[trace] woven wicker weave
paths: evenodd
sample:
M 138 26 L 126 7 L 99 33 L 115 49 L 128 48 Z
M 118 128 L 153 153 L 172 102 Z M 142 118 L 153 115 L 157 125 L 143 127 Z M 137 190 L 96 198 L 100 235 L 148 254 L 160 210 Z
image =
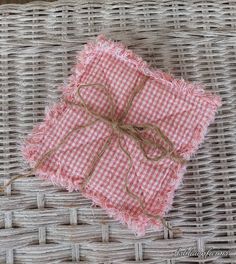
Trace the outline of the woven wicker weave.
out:
M 27 167 L 21 155 L 20 145 L 35 123 L 43 120 L 45 108 L 57 100 L 59 93 L 57 88 L 67 77 L 74 62 L 75 51 L 82 49 L 82 45 L 99 33 L 103 33 L 110 38 L 121 41 L 131 48 L 152 65 L 187 80 L 203 82 L 208 90 L 212 90 L 221 95 L 223 102 L 215 121 L 210 127 L 204 143 L 189 164 L 182 185 L 176 193 L 173 206 L 167 218 L 174 225 L 180 227 L 183 231 L 182 237 L 174 237 L 170 231 L 156 232 L 150 229 L 145 237 L 139 239 L 124 226 L 109 218 L 103 210 L 93 206 L 91 202 L 75 192 L 69 193 L 46 182 L 33 177 L 18 180 L 11 185 L 0 198 L 0 263 L 125 263 L 161 263 L 165 264 L 214 263 L 236 264 L 236 205 L 236 135 L 236 33 L 236 1 L 225 0 L 199 1 L 147 1 L 143 0 L 121 1 L 93 1 L 79 0 L 81 1 L 34 2 L 22 5 L 0 5 L 0 131 L 0 184 L 3 185 L 11 177 L 24 171 Z M 213 255 L 204 258 L 187 256 L 176 256 L 176 250 L 190 248 L 203 252 L 213 248 L 219 251 L 227 250 L 229 254 L 225 257 Z

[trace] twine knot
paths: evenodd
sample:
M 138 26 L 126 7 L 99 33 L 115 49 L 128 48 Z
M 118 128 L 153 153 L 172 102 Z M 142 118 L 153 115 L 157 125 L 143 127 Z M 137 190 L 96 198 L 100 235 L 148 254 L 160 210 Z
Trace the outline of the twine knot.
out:
M 120 132 L 120 129 L 121 125 L 119 121 L 111 121 L 111 124 L 110 122 L 112 129 L 116 132 Z

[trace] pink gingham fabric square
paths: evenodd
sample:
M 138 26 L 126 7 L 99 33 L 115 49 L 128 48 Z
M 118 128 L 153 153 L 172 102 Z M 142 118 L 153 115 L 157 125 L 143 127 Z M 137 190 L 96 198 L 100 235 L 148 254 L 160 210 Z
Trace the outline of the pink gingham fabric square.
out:
M 43 122 L 35 126 L 31 134 L 27 136 L 22 149 L 22 153 L 33 169 L 39 159 L 48 151 L 56 147 L 69 132 L 78 126 L 85 125 L 93 121 L 94 117 L 82 109 L 66 103 L 65 99 L 69 102 L 82 103 L 77 93 L 79 85 L 84 84 L 101 83 L 106 87 L 114 102 L 116 119 L 121 116 L 127 101 L 142 78 L 148 76 L 144 88 L 134 100 L 132 106 L 124 120 L 124 124 L 153 124 L 158 126 L 172 142 L 176 151 L 183 159 L 188 160 L 203 140 L 209 124 L 213 122 L 217 110 L 221 103 L 220 97 L 204 90 L 203 85 L 186 82 L 182 79 L 178 80 L 160 70 L 152 70 L 144 60 L 120 43 L 109 40 L 103 35 L 99 35 L 95 40 L 85 45 L 84 49 L 78 53 L 72 73 L 61 90 L 63 99 L 51 107 L 46 114 Z M 144 235 L 146 228 L 152 227 L 159 231 L 162 227 L 160 221 L 148 217 L 138 202 L 127 194 L 124 183 L 129 164 L 126 157 L 119 147 L 117 137 L 113 136 L 110 144 L 94 169 L 92 178 L 88 181 L 82 194 L 106 210 L 108 214 L 123 223 L 140 235 Z M 53 184 L 64 187 L 69 191 L 81 191 L 79 187 L 84 180 L 92 159 L 101 148 L 111 133 L 111 129 L 105 122 L 99 121 L 89 126 L 70 134 L 66 140 L 66 143 L 62 145 L 44 161 L 35 173 L 38 177 L 50 180 Z M 171 208 L 175 191 L 181 181 L 187 165 L 179 163 L 166 157 L 157 162 L 152 162 L 146 159 L 136 142 L 129 137 L 123 136 L 122 143 L 132 159 L 132 167 L 129 172 L 128 183 L 130 190 L 144 202 L 146 210 L 150 213 L 164 216 Z M 83 96 L 91 107 L 98 113 L 105 116 L 109 109 L 109 102 L 106 95 L 88 86 L 83 91 Z M 160 151 L 149 146 L 148 152 L 152 155 L 158 154 Z M 147 136 L 152 136 L 150 132 Z

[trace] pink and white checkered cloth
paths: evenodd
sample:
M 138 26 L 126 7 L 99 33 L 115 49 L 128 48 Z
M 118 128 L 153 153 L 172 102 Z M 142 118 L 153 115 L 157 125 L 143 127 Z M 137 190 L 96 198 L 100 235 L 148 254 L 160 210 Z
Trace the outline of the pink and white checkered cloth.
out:
M 132 106 L 125 119 L 125 124 L 143 124 L 150 123 L 158 126 L 174 144 L 176 152 L 187 160 L 195 152 L 202 141 L 209 125 L 214 119 L 216 111 L 221 104 L 221 97 L 205 92 L 203 86 L 176 79 L 160 70 L 153 70 L 148 67 L 147 63 L 122 44 L 111 41 L 100 35 L 92 42 L 87 44 L 83 51 L 79 53 L 72 73 L 68 80 L 68 84 L 62 88 L 63 97 L 72 102 L 80 102 L 77 92 L 79 84 L 103 83 L 112 95 L 116 109 L 115 113 L 116 117 L 120 116 L 129 97 L 143 76 L 149 76 L 144 88 L 134 101 Z M 146 228 L 151 226 L 158 230 L 162 229 L 162 224 L 157 220 L 151 219 L 145 215 L 139 203 L 127 194 L 125 187 L 125 177 L 129 165 L 127 158 L 118 147 L 118 139 L 114 136 L 110 145 L 97 165 L 92 177 L 83 191 L 83 195 L 106 210 L 109 215 L 126 224 L 139 235 L 145 234 Z M 149 213 L 164 216 L 171 208 L 175 189 L 179 186 L 186 166 L 166 157 L 157 162 L 146 160 L 138 145 L 130 137 L 124 137 L 122 143 L 132 157 L 133 165 L 128 178 L 129 189 L 143 200 L 146 209 Z M 68 191 L 79 190 L 79 185 L 83 182 L 86 171 L 91 164 L 92 159 L 102 146 L 111 132 L 111 128 L 101 120 L 93 125 L 71 134 L 64 145 L 46 159 L 36 172 L 39 177 L 50 180 L 54 184 L 66 187 Z M 47 151 L 58 145 L 62 138 L 77 126 L 87 124 L 95 118 L 81 108 L 71 106 L 62 100 L 53 106 L 46 114 L 44 122 L 36 125 L 31 133 L 24 142 L 22 151 L 25 158 L 33 168 L 42 155 Z M 88 104 L 97 112 L 104 115 L 109 110 L 109 102 L 106 96 L 92 87 L 88 87 L 80 91 Z M 160 151 L 150 147 L 149 152 L 154 155 Z

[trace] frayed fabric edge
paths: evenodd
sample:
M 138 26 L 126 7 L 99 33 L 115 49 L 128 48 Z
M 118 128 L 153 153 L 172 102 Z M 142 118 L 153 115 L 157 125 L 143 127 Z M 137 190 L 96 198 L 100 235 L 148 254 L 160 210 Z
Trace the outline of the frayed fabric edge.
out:
M 118 221 L 122 224 L 127 226 L 130 230 L 132 230 L 137 237 L 141 237 L 145 235 L 147 227 L 153 227 L 155 231 L 159 231 L 163 230 L 163 225 L 156 220 L 156 224 L 150 224 L 150 219 L 146 216 L 142 214 L 131 216 L 129 210 L 120 210 L 115 208 L 111 205 L 100 195 L 90 190 L 81 191 L 78 186 L 78 185 L 60 175 L 60 177 L 50 173 L 41 171 L 42 170 L 37 170 L 35 175 L 43 180 L 49 180 L 53 185 L 57 187 L 59 186 L 66 189 L 69 192 L 78 191 L 85 197 L 93 201 L 93 203 L 99 206 L 106 211 L 107 214 L 112 218 Z
M 72 69 L 72 73 L 68 79 L 69 83 L 59 88 L 65 94 L 70 95 L 74 93 L 76 88 L 79 85 L 80 79 L 87 67 L 99 53 L 108 53 L 116 58 L 125 62 L 143 74 L 159 81 L 161 80 L 170 90 L 176 94 L 181 93 L 185 95 L 188 94 L 194 96 L 199 99 L 209 104 L 215 110 L 221 106 L 221 97 L 209 91 L 205 91 L 205 85 L 201 83 L 196 83 L 187 81 L 182 78 L 180 79 L 175 78 L 174 76 L 163 71 L 159 69 L 151 69 L 147 62 L 145 61 L 133 51 L 129 49 L 121 42 L 116 42 L 107 38 L 104 34 L 99 34 L 95 40 L 92 40 L 85 44 L 83 50 L 77 53 L 74 67 Z

